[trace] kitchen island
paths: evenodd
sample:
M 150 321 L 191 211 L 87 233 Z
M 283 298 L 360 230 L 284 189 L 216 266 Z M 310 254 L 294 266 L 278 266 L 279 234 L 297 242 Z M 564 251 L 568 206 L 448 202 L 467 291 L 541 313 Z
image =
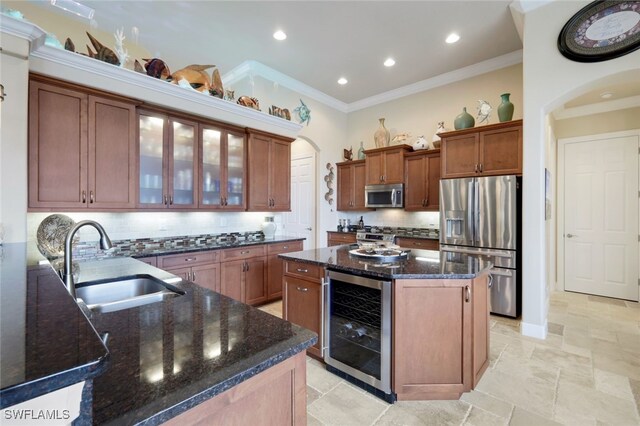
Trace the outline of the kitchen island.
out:
M 395 399 L 456 399 L 476 386 L 489 363 L 489 292 L 491 263 L 482 257 L 426 250 L 412 250 L 403 258 L 381 261 L 352 254 L 355 246 L 344 245 L 279 255 L 286 262 L 283 277 L 285 318 L 317 332 L 323 341 L 308 350 L 310 354 L 323 358 L 329 365 L 328 370 L 336 372 L 331 363 L 333 349 L 341 359 L 338 370 L 353 378 L 355 383 L 389 401 Z M 364 322 L 358 319 L 361 312 L 376 313 L 372 316 L 367 314 Z M 385 340 L 389 341 L 389 355 L 385 357 Z M 389 371 L 388 387 L 384 383 L 385 371 Z M 389 314 L 385 315 L 385 304 L 390 304 Z M 370 287 L 360 291 L 357 285 Z M 363 370 L 366 377 L 360 377 Z
M 80 283 L 123 276 L 150 275 L 165 281 L 184 293 L 161 302 L 110 312 L 81 309 L 66 291 L 62 282 L 50 266 L 29 267 L 27 287 L 43 290 L 39 298 L 21 295 L 30 304 L 45 305 L 50 291 L 64 302 L 63 309 L 40 310 L 32 315 L 27 307 L 27 328 L 18 330 L 3 321 L 2 339 L 20 331 L 34 342 L 26 358 L 9 365 L 5 357 L 1 360 L 3 373 L 2 392 L 3 407 L 16 404 L 75 382 L 86 381 L 82 398 L 80 424 L 159 424 L 164 422 L 186 424 L 201 421 L 214 423 L 222 417 L 230 421 L 256 423 L 265 419 L 277 423 L 304 424 L 306 420 L 306 363 L 304 351 L 318 339 L 312 332 L 131 258 L 113 258 L 81 263 L 75 274 L 76 282 Z M 56 339 L 32 339 L 30 335 L 39 336 L 38 323 L 65 324 L 69 312 L 75 312 L 79 330 L 68 336 L 68 328 L 58 327 Z M 48 288 L 32 279 L 34 270 L 47 277 Z M 3 379 L 12 368 L 27 370 L 9 381 Z M 3 297 L 10 291 L 3 278 Z M 11 402 L 4 406 L 6 396 L 13 396 Z M 70 338 L 75 339 L 70 346 L 63 344 Z M 86 347 L 92 349 L 86 353 L 78 350 Z M 43 370 L 38 377 L 31 373 Z M 23 263 L 21 274 L 26 274 Z

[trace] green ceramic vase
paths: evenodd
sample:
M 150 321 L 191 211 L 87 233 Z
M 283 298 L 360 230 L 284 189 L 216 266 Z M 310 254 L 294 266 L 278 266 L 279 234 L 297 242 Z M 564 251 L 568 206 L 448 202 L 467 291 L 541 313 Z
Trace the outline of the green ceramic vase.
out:
M 469 128 L 474 127 L 475 121 L 473 117 L 467 112 L 466 107 L 464 107 L 462 113 L 455 118 L 454 123 L 454 128 L 457 130 Z
M 509 100 L 510 93 L 505 93 L 501 95 L 502 101 L 498 108 L 498 114 L 500 123 L 501 122 L 511 121 L 513 116 L 514 109 L 514 105 Z

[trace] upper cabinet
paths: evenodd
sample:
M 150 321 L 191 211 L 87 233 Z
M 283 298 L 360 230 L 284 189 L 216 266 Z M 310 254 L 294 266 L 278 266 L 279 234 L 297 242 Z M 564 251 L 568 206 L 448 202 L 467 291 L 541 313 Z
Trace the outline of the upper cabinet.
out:
M 77 210 L 90 208 L 102 210 L 135 208 L 135 172 L 136 168 L 135 129 L 135 104 L 126 100 L 108 98 L 94 95 L 69 86 L 54 84 L 33 78 L 30 82 L 29 115 L 29 162 L 28 166 L 29 184 L 29 211 L 58 209 Z
M 172 117 L 159 113 L 141 110 L 138 112 L 139 122 L 139 195 L 138 206 L 142 208 L 167 208 L 178 209 L 193 208 L 197 206 L 197 186 L 196 181 L 198 174 L 198 124 L 193 121 Z
M 233 131 L 210 125 L 200 125 L 201 164 L 200 193 L 199 207 L 209 209 L 244 210 L 246 206 L 246 188 L 245 165 L 246 151 L 245 134 L 239 131 Z
M 439 192 L 440 170 L 440 150 L 435 150 L 427 151 L 424 150 L 405 154 L 405 210 L 410 211 L 439 211 Z
M 337 211 L 359 211 L 368 210 L 365 206 L 365 194 L 364 190 L 365 184 L 365 160 L 352 161 L 337 163 Z
M 256 131 L 248 130 L 248 198 L 247 211 L 290 211 L 291 161 L 291 139 Z
M 404 156 L 405 152 L 409 152 L 413 149 L 407 145 L 399 145 L 395 146 L 374 149 L 365 151 L 366 157 L 365 161 L 366 181 L 366 185 L 377 184 L 390 184 L 403 183 L 404 179 Z
M 501 123 L 439 134 L 442 138 L 441 153 L 441 178 L 451 178 L 515 174 L 522 175 L 522 120 L 515 120 L 510 122 Z

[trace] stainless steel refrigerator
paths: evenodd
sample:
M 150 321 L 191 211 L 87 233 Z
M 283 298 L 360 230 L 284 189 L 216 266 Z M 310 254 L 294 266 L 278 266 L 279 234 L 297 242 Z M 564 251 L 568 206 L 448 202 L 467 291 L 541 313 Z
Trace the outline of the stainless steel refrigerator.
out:
M 491 312 L 517 318 L 521 312 L 521 242 L 521 178 L 514 175 L 503 176 L 453 179 L 444 179 L 440 181 L 440 249 L 450 262 L 454 260 L 456 255 L 467 254 L 479 255 L 479 262 L 490 261 L 494 266 L 491 272 L 492 277 L 491 294 Z

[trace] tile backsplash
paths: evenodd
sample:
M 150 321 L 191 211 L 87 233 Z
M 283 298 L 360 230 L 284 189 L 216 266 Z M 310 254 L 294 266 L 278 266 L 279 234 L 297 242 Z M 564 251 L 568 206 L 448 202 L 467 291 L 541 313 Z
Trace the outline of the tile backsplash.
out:
M 342 212 L 338 212 L 338 219 L 350 219 L 351 225 L 357 225 L 360 218 L 362 215 L 365 225 L 374 225 L 379 227 L 406 228 L 424 228 L 439 229 L 439 212 L 407 212 L 401 209 L 379 209 L 375 211 L 365 212 L 352 212 L 348 213 Z M 336 220 L 336 228 L 338 224 Z

